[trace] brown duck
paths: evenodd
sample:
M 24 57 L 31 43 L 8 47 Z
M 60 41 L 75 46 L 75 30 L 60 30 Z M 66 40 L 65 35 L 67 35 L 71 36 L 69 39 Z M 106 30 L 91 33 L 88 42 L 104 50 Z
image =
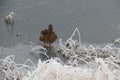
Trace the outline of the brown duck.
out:
M 48 29 L 42 30 L 39 38 L 40 41 L 43 41 L 43 44 L 44 48 L 52 48 L 52 45 L 51 44 L 56 41 L 57 37 L 57 34 L 54 32 L 53 27 L 51 24 L 49 24 Z

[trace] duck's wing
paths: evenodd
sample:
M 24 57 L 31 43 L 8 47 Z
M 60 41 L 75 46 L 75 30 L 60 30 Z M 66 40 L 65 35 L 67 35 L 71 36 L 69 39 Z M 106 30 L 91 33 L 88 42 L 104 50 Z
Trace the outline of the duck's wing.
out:
M 42 30 L 39 38 L 40 41 L 44 41 L 44 36 L 42 32 Z
M 41 41 L 47 42 L 48 40 L 48 32 L 47 34 L 46 30 L 43 31 L 42 30 L 39 38 L 40 42 Z

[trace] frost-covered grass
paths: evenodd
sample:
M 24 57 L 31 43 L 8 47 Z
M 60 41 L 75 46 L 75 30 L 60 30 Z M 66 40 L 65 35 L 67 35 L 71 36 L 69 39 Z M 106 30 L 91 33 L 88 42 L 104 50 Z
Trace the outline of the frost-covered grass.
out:
M 86 45 L 81 43 L 81 39 L 79 30 L 76 28 L 73 33 L 68 40 L 63 42 L 61 38 L 59 41 L 59 43 L 56 54 L 60 54 L 64 56 L 62 57 L 68 58 L 67 63 L 62 62 L 60 58 L 59 57 L 50 59 L 45 61 L 41 61 L 40 58 L 37 65 L 36 65 L 29 59 L 23 64 L 16 63 L 14 59 L 15 57 L 16 56 L 12 55 L 0 60 L 0 69 L 2 73 L 3 71 L 4 76 L 3 76 L 5 80 L 120 80 L 120 48 L 115 46 L 118 44 L 119 46 L 119 40 L 115 40 L 115 45 L 114 43 L 103 45 L 105 46 L 95 45 Z M 30 51 L 32 53 L 39 54 L 43 54 L 47 57 L 50 57 L 46 54 L 47 52 L 48 51 L 44 48 L 40 46 L 35 46 L 37 47 L 33 47 Z M 77 38 L 79 39 L 76 39 L 76 35 L 78 35 Z M 30 65 L 26 64 L 29 63 Z

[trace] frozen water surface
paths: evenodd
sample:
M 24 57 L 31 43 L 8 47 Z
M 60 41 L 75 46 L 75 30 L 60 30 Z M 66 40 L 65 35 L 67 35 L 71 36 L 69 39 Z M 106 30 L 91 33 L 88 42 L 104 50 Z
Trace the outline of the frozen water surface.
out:
M 120 9 L 120 0 L 74 0 L 76 1 L 70 0 L 14 0 L 1 0 L 0 5 L 0 47 L 0 80 L 120 80 L 120 41 L 119 37 Z M 54 44 L 55 48 L 47 50 L 40 45 L 37 44 L 39 39 L 38 39 L 41 30 L 46 28 L 50 23 L 53 24 L 55 30 L 59 36 L 58 43 Z M 14 33 L 10 34 L 6 29 L 5 25 L 2 21 L 5 16 L 11 11 L 15 12 L 15 26 Z M 21 43 L 28 40 L 33 42 L 35 44 L 31 44 Z M 16 33 L 22 33 L 22 37 L 15 37 Z M 104 43 L 106 44 L 99 45 L 87 44 L 90 43 Z M 75 30 L 71 36 L 70 37 L 71 30 Z M 78 29 L 74 29 L 77 25 Z M 79 29 L 81 33 L 80 37 Z M 87 41 L 89 43 L 83 43 Z

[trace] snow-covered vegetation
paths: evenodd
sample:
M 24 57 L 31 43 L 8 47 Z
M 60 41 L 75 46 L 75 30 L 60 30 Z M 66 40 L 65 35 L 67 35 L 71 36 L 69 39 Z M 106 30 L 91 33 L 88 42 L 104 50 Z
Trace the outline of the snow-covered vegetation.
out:
M 58 57 L 49 59 L 45 61 L 41 61 L 41 59 L 39 59 L 37 64 L 35 64 L 29 59 L 26 60 L 24 64 L 20 64 L 15 62 L 15 56 L 13 55 L 11 55 L 5 58 L 0 60 L 0 72 L 2 72 L 4 79 L 5 80 L 120 80 L 120 49 L 118 45 L 119 45 L 119 40 L 115 40 L 114 42 L 110 44 L 100 45 L 94 45 L 90 44 L 86 45 L 81 42 L 81 39 L 79 30 L 76 28 L 73 33 L 68 40 L 64 41 L 63 42 L 61 38 L 59 41 L 58 48 L 54 50 L 57 50 L 55 54 L 59 54 L 63 55 L 64 58 L 67 58 L 67 62 L 66 63 L 62 62 L 60 58 Z M 40 54 L 44 54 L 46 57 L 50 57 L 46 54 L 47 52 L 47 50 L 41 46 L 35 46 L 37 47 L 33 47 L 30 51 L 30 53 Z M 1 52 L 2 54 L 2 51 Z

